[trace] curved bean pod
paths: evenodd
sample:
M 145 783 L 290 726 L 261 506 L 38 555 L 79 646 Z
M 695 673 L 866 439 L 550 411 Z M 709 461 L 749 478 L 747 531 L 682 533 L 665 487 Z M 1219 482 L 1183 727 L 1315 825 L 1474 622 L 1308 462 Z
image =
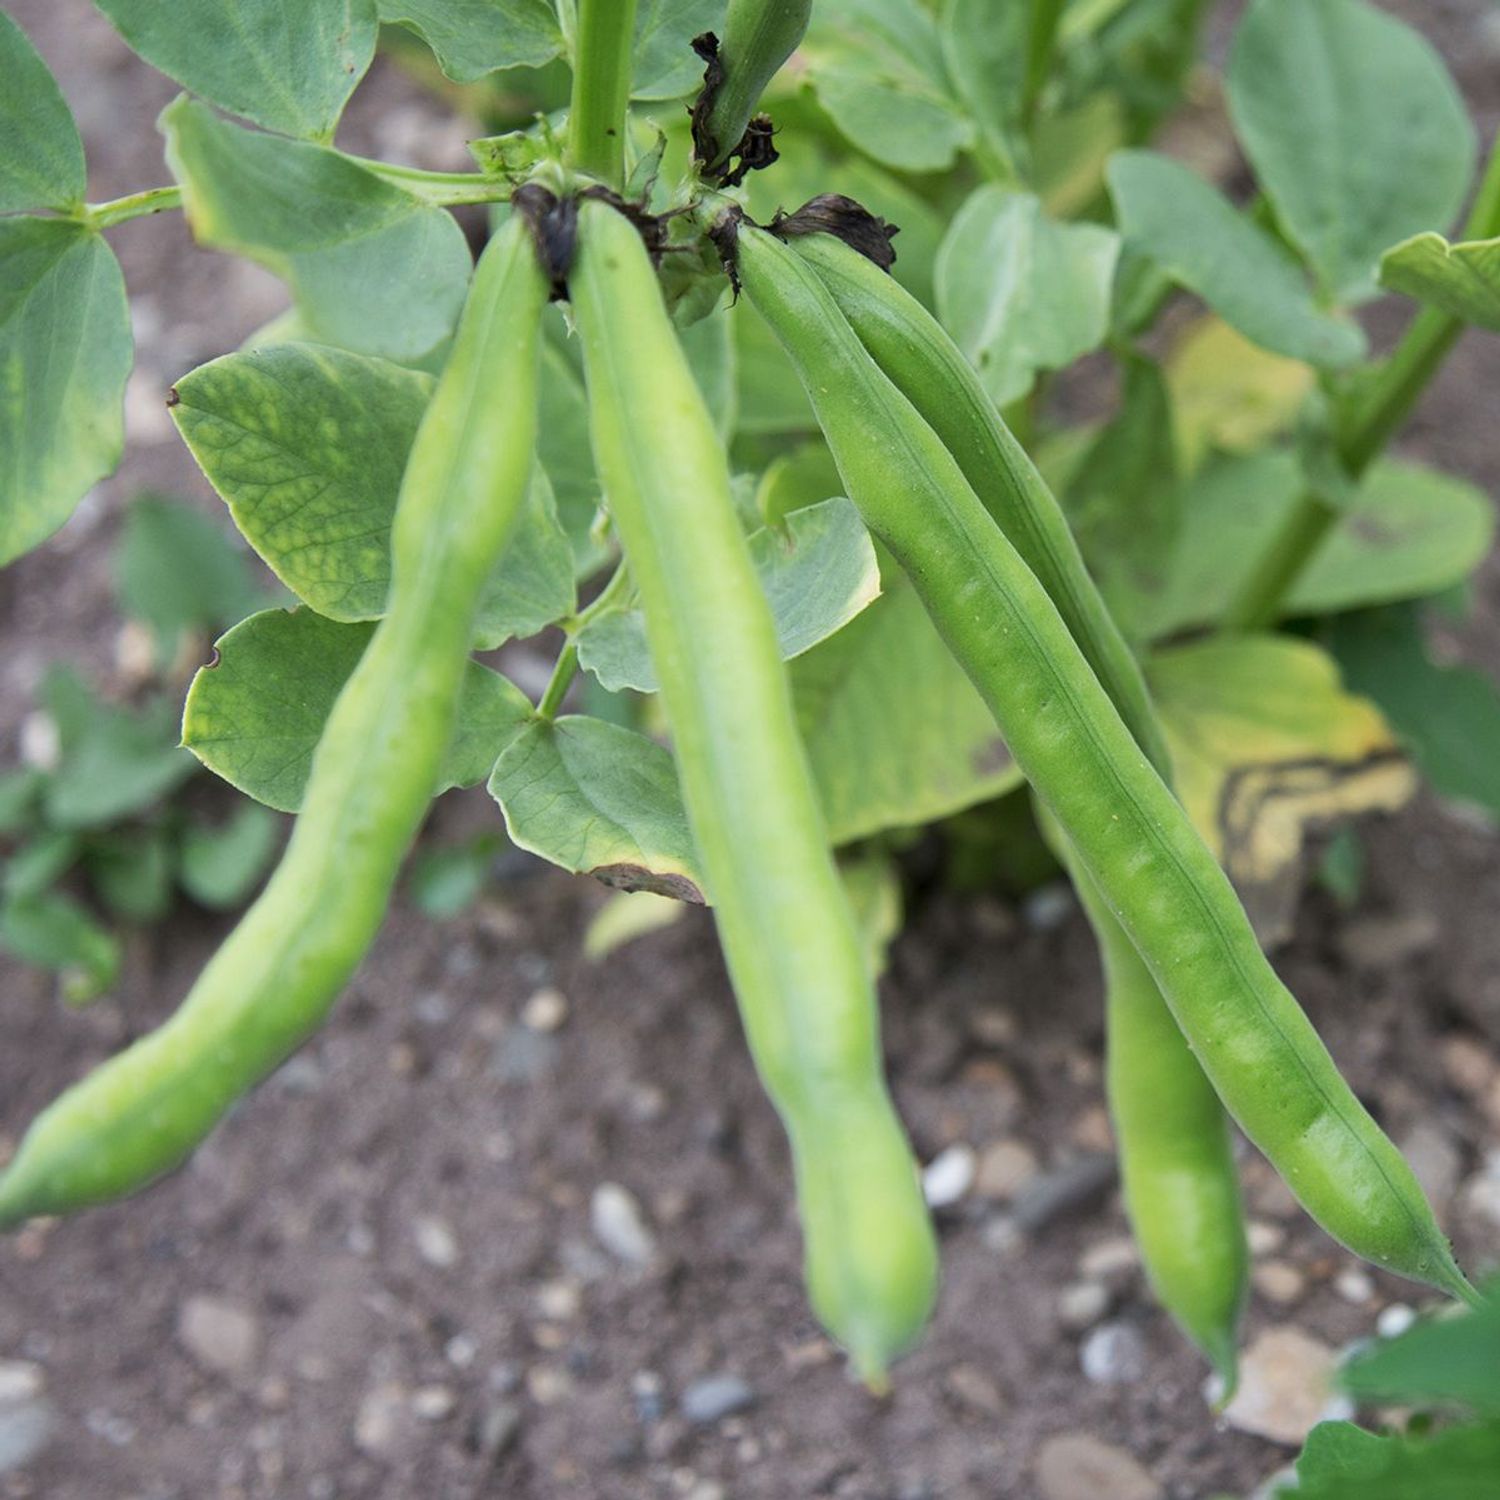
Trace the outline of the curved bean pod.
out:
M 913 1158 L 883 1082 L 875 1001 L 796 727 L 774 628 L 733 506 L 725 454 L 666 312 L 650 261 L 634 227 L 610 205 L 594 199 L 580 204 L 577 254 L 568 285 L 583 348 L 596 462 L 644 613 L 648 637 L 675 746 L 683 794 L 752 1054 L 790 1138 L 806 1245 L 806 1274 L 812 1305 L 869 1382 L 879 1383 L 887 1361 L 915 1338 L 930 1312 L 937 1280 L 936 1249 Z
M 1474 1297 L 1408 1164 L 1349 1089 L 1305 1014 L 1271 969 L 1229 882 L 1104 692 L 1047 593 L 986 511 L 939 437 L 876 365 L 811 267 L 773 236 L 745 224 L 737 235 L 739 283 L 796 364 L 853 501 L 914 583 L 940 633 L 990 707 L 1018 764 L 1058 823 L 1148 967 L 1223 1102 L 1313 1216 L 1335 1239 L 1376 1264 L 1463 1297 Z
M 38 1116 L 0 1182 L 0 1227 L 121 1197 L 181 1163 L 235 1099 L 279 1064 L 316 1029 L 377 933 L 402 859 L 426 811 L 453 728 L 480 592 L 517 515 L 529 481 L 536 420 L 538 334 L 548 290 L 526 225 L 517 214 L 488 246 L 477 268 L 450 358 L 421 425 L 405 472 L 393 528 L 393 572 L 387 612 L 335 705 L 314 757 L 303 809 L 277 872 L 166 1023 L 96 1069 Z
M 1226 1398 L 1235 1385 L 1237 1329 L 1246 1294 L 1248 1256 L 1236 1167 L 1221 1105 L 1144 965 L 1088 878 L 1059 841 L 1100 948 L 1105 975 L 1108 1092 L 1120 1156 L 1126 1206 L 1149 1278 L 1163 1304 L 1219 1371 Z M 928 311 L 873 261 L 832 235 L 822 233 L 789 238 L 790 247 L 813 268 L 872 357 L 943 442 L 980 500 L 1050 596 L 1105 691 L 1166 782 L 1171 782 L 1170 762 L 1141 670 L 1090 576 L 1057 500 L 1023 448 L 1009 431 L 962 352 Z

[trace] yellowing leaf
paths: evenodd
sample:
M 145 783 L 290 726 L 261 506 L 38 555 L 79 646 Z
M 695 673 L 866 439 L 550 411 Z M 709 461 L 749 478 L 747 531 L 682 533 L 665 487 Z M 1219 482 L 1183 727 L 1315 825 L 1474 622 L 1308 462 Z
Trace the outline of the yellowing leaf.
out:
M 1266 351 L 1217 317 L 1207 316 L 1193 323 L 1179 338 L 1166 363 L 1166 378 L 1172 400 L 1181 470 L 1190 474 L 1212 447 L 1235 454 L 1255 451 L 1277 434 L 1290 428 L 1302 403 L 1315 384 L 1314 370 L 1306 363 Z
M 1331 826 L 1366 812 L 1395 810 L 1410 798 L 1417 782 L 1381 714 L 1371 702 L 1343 691 L 1335 662 L 1317 645 L 1285 637 L 1265 635 L 1201 642 L 1159 653 L 1147 668 L 1175 764 L 1178 792 L 1197 827 L 1236 885 L 1263 940 L 1274 941 L 1286 934 L 1297 895 L 1300 855 L 1308 829 Z

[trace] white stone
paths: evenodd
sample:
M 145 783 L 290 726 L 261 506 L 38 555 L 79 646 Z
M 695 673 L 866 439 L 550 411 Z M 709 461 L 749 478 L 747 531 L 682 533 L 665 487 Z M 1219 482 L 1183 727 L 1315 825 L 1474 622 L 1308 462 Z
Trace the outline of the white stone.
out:
M 179 1341 L 198 1363 L 207 1370 L 231 1376 L 243 1376 L 252 1370 L 259 1358 L 261 1339 L 259 1324 L 251 1312 L 237 1303 L 207 1295 L 194 1295 L 179 1308 L 177 1331 Z
M 595 1237 L 603 1247 L 618 1259 L 629 1265 L 644 1266 L 652 1260 L 656 1251 L 656 1240 L 646 1223 L 642 1208 L 633 1194 L 619 1183 L 606 1182 L 595 1188 L 590 1205 L 590 1223 Z
M 1039 1448 L 1034 1466 L 1037 1487 L 1042 1500 L 1162 1500 L 1164 1489 L 1128 1451 L 1083 1432 L 1068 1432 L 1049 1437 Z
M 977 1159 L 973 1148 L 961 1142 L 946 1148 L 927 1165 L 922 1174 L 922 1182 L 924 1195 L 929 1206 L 936 1209 L 952 1206 L 965 1197 L 975 1182 Z
M 1267 1330 L 1254 1340 L 1242 1357 L 1240 1387 L 1223 1415 L 1231 1427 L 1292 1446 L 1300 1444 L 1314 1425 L 1324 1417 L 1330 1398 L 1330 1384 L 1337 1360 L 1334 1350 L 1294 1326 L 1283 1326 Z

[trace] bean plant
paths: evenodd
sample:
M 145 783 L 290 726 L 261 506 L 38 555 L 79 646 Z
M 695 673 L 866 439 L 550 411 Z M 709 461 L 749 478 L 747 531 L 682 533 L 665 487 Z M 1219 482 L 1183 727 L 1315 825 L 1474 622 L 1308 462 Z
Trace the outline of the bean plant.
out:
M 186 90 L 160 116 L 172 184 L 88 203 L 82 145 L 55 83 L 16 25 L 0 19 L 0 329 L 1 557 L 41 544 L 119 458 L 129 312 L 107 233 L 129 218 L 181 210 L 200 243 L 267 265 L 288 285 L 291 309 L 242 348 L 181 375 L 166 398 L 179 433 L 246 539 L 300 603 L 254 612 L 226 632 L 186 693 L 182 740 L 211 770 L 267 806 L 299 814 L 281 865 L 171 1018 L 70 1088 L 32 1124 L 0 1181 L 0 1226 L 128 1195 L 182 1163 L 231 1105 L 317 1029 L 376 935 L 405 855 L 437 793 L 485 783 L 515 845 L 623 891 L 711 907 L 756 1068 L 788 1134 L 811 1306 L 871 1388 L 919 1337 L 939 1291 L 939 1255 L 911 1146 L 884 1082 L 875 983 L 898 897 L 894 857 L 922 825 L 961 830 L 1019 801 L 1070 875 L 1098 942 L 1107 986 L 1107 1082 L 1128 1209 L 1156 1294 L 1232 1392 L 1247 1261 L 1231 1124 L 1248 1136 L 1326 1232 L 1371 1263 L 1480 1306 L 1413 1173 L 1355 1095 L 1267 956 L 1293 915 L 1309 834 L 1406 801 L 1422 769 L 1440 794 L 1500 815 L 1500 700 L 1485 679 L 1428 657 L 1422 611 L 1458 612 L 1493 531 L 1488 503 L 1463 482 L 1385 452 L 1465 326 L 1500 330 L 1500 158 L 1482 166 L 1463 101 L 1431 48 L 1366 0 L 1250 0 L 1219 81 L 1198 62 L 1203 0 L 310 0 L 292 9 L 266 0 L 97 0 L 131 47 Z M 471 172 L 436 172 L 353 155 L 333 142 L 383 25 L 392 55 L 486 122 Z M 487 653 L 532 635 L 558 645 L 550 681 L 533 702 Z M 1064 424 L 1065 368 L 1087 355 L 1114 390 L 1107 418 Z M 1357 313 L 1383 290 L 1415 302 L 1402 335 L 1378 357 Z M 1188 160 L 1231 138 L 1253 178 L 1237 201 Z M 477 265 L 451 208 L 488 215 Z M 1172 121 L 1175 155 L 1149 144 Z

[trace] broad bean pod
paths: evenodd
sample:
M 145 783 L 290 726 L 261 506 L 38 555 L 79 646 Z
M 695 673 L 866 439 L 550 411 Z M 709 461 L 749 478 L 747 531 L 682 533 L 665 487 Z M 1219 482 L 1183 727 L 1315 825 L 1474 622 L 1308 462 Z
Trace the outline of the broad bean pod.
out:
M 0 1227 L 123 1196 L 181 1163 L 236 1098 L 271 1071 L 316 1029 L 377 933 L 402 859 L 427 809 L 453 729 L 482 587 L 511 529 L 529 484 L 536 426 L 538 339 L 548 287 L 526 224 L 518 213 L 487 247 L 479 263 L 448 362 L 423 419 L 406 469 L 393 526 L 393 570 L 386 614 L 337 700 L 315 753 L 302 811 L 275 875 L 166 1023 L 94 1070 L 37 1117 L 0 1184 Z
M 1248 1259 L 1236 1167 L 1221 1105 L 1144 965 L 1082 869 L 1071 870 L 1100 949 L 1106 984 L 1107 1088 L 1119 1149 L 1127 1209 L 1149 1277 L 1161 1301 L 1217 1368 L 1226 1394 L 1235 1385 L 1237 1328 L 1245 1297 Z M 796 234 L 786 241 L 815 270 L 875 362 L 943 442 L 986 509 L 1042 584 L 1120 715 L 1166 782 L 1172 781 L 1170 761 L 1140 667 L 1092 580 L 1056 498 L 985 392 L 969 362 L 934 317 L 878 265 L 830 233 Z M 1061 837 L 1056 841 L 1066 864 L 1077 866 Z
M 1318 1223 L 1348 1249 L 1387 1269 L 1467 1298 L 1474 1297 L 1409 1166 L 1350 1090 L 1304 1012 L 1270 967 L 1228 880 L 1111 702 L 1045 590 L 983 506 L 939 437 L 872 359 L 813 269 L 765 230 L 720 222 L 719 241 L 734 259 L 740 285 L 796 365 L 851 498 L 912 581 L 942 637 L 993 712 L 1012 753 L 1146 964 L 1220 1098 Z
M 683 795 L 752 1054 L 790 1139 L 805 1238 L 807 1283 L 814 1308 L 869 1382 L 880 1383 L 887 1361 L 915 1338 L 930 1312 L 937 1279 L 936 1248 L 913 1157 L 883 1082 L 875 1001 L 800 739 L 771 618 L 733 505 L 726 457 L 666 311 L 650 260 L 634 226 L 605 201 L 580 204 L 577 249 L 568 287 L 583 348 L 594 452 L 607 500 L 640 601 L 675 749 Z
M 812 12 L 812 0 L 729 0 L 717 53 L 710 58 L 706 95 L 693 116 L 693 134 L 702 169 L 712 175 L 718 172 L 741 144 L 764 89 L 802 40 Z

